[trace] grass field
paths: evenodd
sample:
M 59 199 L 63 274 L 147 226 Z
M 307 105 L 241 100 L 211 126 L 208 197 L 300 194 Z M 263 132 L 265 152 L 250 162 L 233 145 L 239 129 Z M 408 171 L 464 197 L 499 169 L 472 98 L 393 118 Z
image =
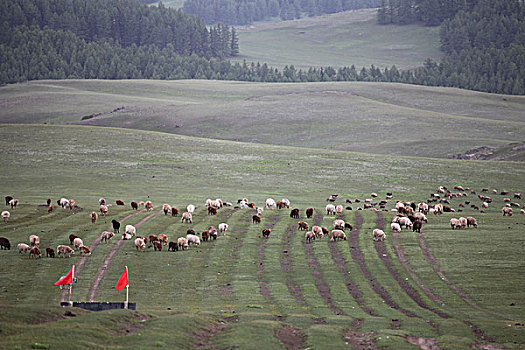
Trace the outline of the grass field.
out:
M 82 126 L 1 124 L 2 166 L 0 193 L 20 198 L 21 205 L 12 211 L 8 223 L 0 225 L 0 236 L 8 237 L 14 248 L 0 251 L 2 294 L 0 324 L 0 347 L 9 349 L 48 348 L 183 348 L 192 349 L 360 348 L 357 344 L 369 342 L 380 348 L 417 349 L 413 342 L 436 343 L 441 349 L 496 348 L 523 348 L 525 344 L 525 314 L 521 291 L 525 288 L 522 272 L 525 216 L 501 217 L 504 196 L 490 194 L 494 200 L 484 215 L 466 205 L 464 212 L 430 217 L 421 235 L 406 230 L 396 237 L 389 229 L 391 212 L 357 211 L 357 202 L 341 216 L 355 227 L 346 240 L 331 244 L 326 237 L 307 244 L 288 210 L 264 210 L 260 226 L 250 223 L 253 211 L 224 207 L 216 217 L 206 215 L 205 198 L 219 198 L 234 203 L 244 196 L 262 206 L 266 198 L 289 198 L 310 226 L 317 224 L 331 228 L 334 217 L 325 215 L 326 196 L 340 194 L 336 204 L 348 205 L 344 199 L 368 198 L 373 190 L 382 198 L 390 191 L 398 200 L 425 200 L 440 185 L 463 185 L 479 191 L 484 187 L 523 192 L 524 164 L 517 162 L 491 162 L 402 157 L 213 140 L 154 132 Z M 109 202 L 151 199 L 156 207 L 168 202 L 182 210 L 191 202 L 197 206 L 193 225 L 180 223 L 180 218 L 139 212 L 124 222 L 137 225 L 139 235 L 166 233 L 172 241 L 192 228 L 198 231 L 225 221 L 231 226 L 226 235 L 185 252 L 136 252 L 132 241 L 125 241 L 106 270 L 95 297 L 98 301 L 122 301 L 124 296 L 113 289 L 124 264 L 130 267 L 131 301 L 137 302 L 137 311 L 107 311 L 98 313 L 72 309 L 76 317 L 66 316 L 58 304 L 62 293 L 52 284 L 74 264 L 81 263 L 77 253 L 72 259 L 32 259 L 16 253 L 16 243 L 27 242 L 29 234 L 40 234 L 42 248 L 67 243 L 70 232 L 80 235 L 88 246 L 109 226 L 112 218 L 120 220 L 133 212 L 129 207 L 110 206 L 109 217 L 101 217 L 93 226 L 87 214 L 98 208 L 98 198 L 104 196 Z M 116 247 L 117 236 L 108 244 L 101 243 L 86 260 L 74 289 L 74 300 L 87 300 L 96 275 L 110 251 Z M 84 211 L 74 214 L 62 208 L 48 214 L 45 207 L 39 207 L 48 197 L 54 200 L 62 196 L 73 198 Z M 448 220 L 459 215 L 474 215 L 478 220 L 478 229 L 450 230 Z M 383 226 L 388 237 L 384 243 L 372 243 L 371 230 Z M 481 202 L 473 195 L 450 200 L 454 209 L 467 199 L 478 206 Z M 258 237 L 262 228 L 273 228 L 268 241 Z M 304 208 L 316 207 L 314 218 L 305 219 Z
M 428 57 L 438 61 L 442 56 L 439 39 L 439 27 L 427 27 L 415 25 L 398 26 L 397 25 L 377 25 L 376 8 L 343 12 L 334 14 L 296 20 L 257 24 L 238 28 L 240 53 L 234 61 L 260 62 L 279 68 L 289 65 L 306 70 L 311 67 L 331 66 L 338 67 L 354 65 L 359 68 L 373 64 L 379 67 L 390 67 L 394 65 L 403 69 L 421 66 Z
M 523 145 L 525 98 L 521 96 L 506 96 L 453 89 L 394 84 L 348 82 L 344 83 L 272 84 L 193 80 L 186 81 L 41 81 L 0 87 L 0 123 L 79 124 L 120 127 L 160 131 L 190 136 L 248 142 L 385 154 L 444 158 L 482 146 L 489 146 L 502 150 L 504 156 L 510 154 L 510 143 Z M 524 160 L 524 149 L 513 154 L 512 160 Z M 93 118 L 81 121 L 83 117 L 101 113 Z M 125 109 L 113 113 L 119 106 Z

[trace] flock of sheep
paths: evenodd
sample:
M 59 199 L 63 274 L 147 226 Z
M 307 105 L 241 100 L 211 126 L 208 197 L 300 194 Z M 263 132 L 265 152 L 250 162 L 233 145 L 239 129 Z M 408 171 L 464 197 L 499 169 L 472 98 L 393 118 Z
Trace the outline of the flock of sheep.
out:
M 424 223 L 428 223 L 427 214 L 441 215 L 445 212 L 461 212 L 467 205 L 483 214 L 493 199 L 486 195 L 487 189 L 483 189 L 477 197 L 481 202 L 480 207 L 469 200 L 469 196 L 476 195 L 476 191 L 460 186 L 454 186 L 454 193 L 443 186 L 439 186 L 436 193 L 432 193 L 429 199 L 418 203 L 397 201 L 391 211 L 396 213 L 391 222 L 390 227 L 393 232 L 400 232 L 404 229 L 411 229 L 415 232 L 421 232 Z M 229 227 L 225 222 L 217 226 L 210 226 L 199 234 L 192 229 L 188 229 L 185 237 L 180 237 L 171 242 L 165 234 L 138 236 L 136 226 L 126 224 L 121 240 L 134 240 L 134 245 L 137 251 L 145 251 L 146 247 L 153 247 L 155 251 L 161 251 L 165 245 L 169 251 L 188 250 L 190 245 L 199 246 L 202 241 L 215 240 L 221 234 L 225 235 Z M 347 239 L 345 230 L 353 230 L 352 225 L 342 220 L 341 216 L 344 210 L 353 210 L 348 204 L 361 203 L 359 199 L 352 200 L 346 199 L 347 206 L 327 204 L 325 208 L 326 214 L 340 216 L 334 220 L 332 229 L 317 225 L 310 226 L 306 221 L 297 221 L 297 229 L 305 232 L 305 242 L 310 243 L 327 235 L 334 241 Z M 277 209 L 290 208 L 290 201 L 284 197 L 280 202 L 268 197 L 264 206 L 258 206 L 244 198 L 238 200 L 235 208 L 256 210 L 251 220 L 253 224 L 260 224 L 262 215 L 265 209 Z M 46 248 L 46 256 L 53 258 L 56 256 L 69 257 L 77 251 L 88 257 L 91 253 L 90 248 L 84 244 L 82 239 L 72 233 L 69 237 L 71 247 L 63 244 L 57 246 L 56 251 L 52 248 Z M 387 211 L 388 200 L 394 199 L 392 193 L 387 193 L 385 200 L 376 200 L 378 194 L 372 193 L 357 210 Z M 40 239 L 37 235 L 30 235 L 29 244 L 20 242 L 17 246 L 19 255 L 29 253 L 29 258 L 40 258 L 42 255 L 39 247 Z M 450 229 L 460 229 L 478 226 L 477 220 L 473 216 L 450 218 Z M 224 206 L 233 206 L 232 203 L 208 199 L 205 203 L 208 215 L 215 215 Z M 510 197 L 504 197 L 503 216 L 512 216 L 514 207 L 520 208 L 520 213 L 525 215 L 525 206 L 511 201 Z M 103 231 L 100 238 L 107 243 L 116 234 L 120 234 L 120 222 L 112 220 L 113 231 Z M 181 216 L 181 223 L 192 224 L 195 205 L 189 204 Z M 57 205 L 70 210 L 77 208 L 74 200 L 62 198 L 57 201 Z M 142 206 L 148 211 L 153 211 L 152 201 L 140 202 L 131 202 L 131 208 L 135 210 Z M 104 198 L 99 198 L 99 213 L 106 217 L 110 206 Z M 179 216 L 179 210 L 174 206 L 163 204 L 164 215 Z M 373 241 L 383 241 L 386 237 L 386 232 L 377 228 L 372 231 Z M 14 211 L 19 204 L 19 200 L 7 195 L 4 202 Z M 0 249 L 11 249 L 9 239 L 0 236 Z M 452 198 L 466 199 L 460 203 L 457 210 L 449 205 Z M 290 212 L 290 217 L 300 220 L 300 210 L 294 207 Z M 99 214 L 94 211 L 89 214 L 93 225 L 98 220 Z M 0 213 L 6 224 L 11 215 L 7 210 Z M 262 237 L 268 239 L 271 233 L 271 229 L 262 229 Z M 52 212 L 56 208 L 49 198 L 47 202 L 48 212 Z M 306 208 L 307 219 L 313 218 L 314 208 Z M 492 194 L 508 195 L 509 191 L 492 190 Z M 332 195 L 325 200 L 335 202 L 339 195 Z M 522 199 L 521 193 L 515 192 L 514 199 Z M 124 205 L 123 200 L 117 200 L 116 205 Z

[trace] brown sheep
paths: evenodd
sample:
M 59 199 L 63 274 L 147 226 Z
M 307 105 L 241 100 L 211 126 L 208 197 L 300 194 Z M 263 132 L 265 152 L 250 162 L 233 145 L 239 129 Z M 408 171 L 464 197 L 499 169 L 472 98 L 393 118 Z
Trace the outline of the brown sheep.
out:
M 168 251 L 178 251 L 178 246 L 177 242 L 175 242 L 171 241 L 173 242 L 169 242 L 168 249 Z
M 295 208 L 293 209 L 292 209 L 290 213 L 290 217 L 294 219 L 299 219 L 300 215 L 299 217 L 299 209 Z
M 47 247 L 46 250 L 46 257 L 55 258 L 55 253 L 53 248 Z
M 260 224 L 261 222 L 261 216 L 257 214 L 258 215 L 253 215 L 252 218 L 252 222 L 255 224 Z
M 0 237 L 0 249 L 3 249 L 10 250 L 11 245 L 8 239 L 4 237 Z
M 217 209 L 215 207 L 211 206 L 209 207 L 208 208 L 208 215 L 217 215 Z
M 263 231 L 262 229 L 262 234 L 263 238 L 264 238 L 268 239 L 271 232 L 271 229 L 264 229 Z
M 84 245 L 81 245 L 79 248 L 80 253 L 81 257 L 83 255 L 87 256 L 91 255 L 91 253 L 90 248 Z
M 73 245 L 74 240 L 77 238 L 80 238 L 75 234 L 71 234 L 69 235 L 70 245 Z
M 95 225 L 97 218 L 98 220 L 98 215 L 97 213 L 93 211 L 90 215 L 90 217 L 93 225 L 94 223 Z
M 171 214 L 173 217 L 178 215 L 179 214 L 179 210 L 175 207 L 173 205 L 171 212 Z
M 153 243 L 154 241 L 158 241 L 159 240 L 158 236 L 154 234 L 150 234 L 149 237 L 148 236 L 150 242 Z M 147 242 L 148 241 L 144 242 L 147 243 Z
M 418 220 L 416 220 L 413 222 L 413 226 L 412 228 L 413 232 L 416 232 L 421 233 L 421 230 L 423 225 L 422 221 Z
M 125 205 L 124 201 L 120 200 L 116 200 L 116 205 L 120 206 L 124 206 Z
M 9 204 L 9 202 L 14 198 L 11 196 L 5 196 L 5 205 L 8 206 Z
M 204 230 L 203 232 L 202 230 L 201 236 L 203 241 L 207 242 L 210 236 L 210 234 L 208 230 Z
M 152 243 L 155 251 L 162 251 L 162 243 L 159 241 L 153 241 Z
M 131 204 L 132 211 L 133 210 L 138 210 L 138 205 L 136 201 L 132 201 Z
M 164 244 L 162 245 L 167 245 L 169 240 L 168 239 L 167 235 L 163 234 L 159 234 L 158 236 L 158 240 L 162 243 Z
M 507 216 L 505 215 L 511 216 L 513 215 L 513 211 L 512 208 L 508 207 L 503 207 L 502 210 L 503 216 Z
M 301 230 L 308 231 L 309 227 L 308 223 L 301 221 L 299 222 L 298 223 L 298 230 Z
M 467 220 L 467 227 L 474 226 L 472 227 L 477 228 L 478 225 L 476 219 L 473 217 L 468 217 L 466 218 Z
M 41 258 L 42 256 L 39 248 L 37 247 L 39 246 L 35 246 L 31 248 L 29 252 L 29 258 Z
M 307 218 L 311 218 L 313 216 L 314 210 L 313 208 L 310 208 L 306 209 L 306 214 Z
M 152 211 L 153 209 L 153 205 L 151 201 L 146 201 L 144 205 L 145 205 L 146 212 L 147 211 Z

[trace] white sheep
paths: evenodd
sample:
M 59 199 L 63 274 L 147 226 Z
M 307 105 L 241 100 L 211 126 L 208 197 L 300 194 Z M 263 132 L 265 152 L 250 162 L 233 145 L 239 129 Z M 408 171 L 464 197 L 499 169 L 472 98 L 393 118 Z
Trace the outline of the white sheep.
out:
M 73 244 L 75 249 L 78 250 L 81 245 L 82 247 L 83 243 L 82 239 L 77 237 L 77 238 L 74 239 Z
M 334 205 L 333 204 L 330 204 L 326 205 L 327 216 L 328 215 L 335 215 L 336 213 L 336 209 Z
M 400 226 L 406 226 L 404 227 L 408 228 L 412 227 L 412 223 L 410 219 L 406 217 L 400 217 L 398 222 Z
M 192 221 L 192 213 L 190 212 L 184 212 L 181 218 L 181 223 L 183 222 L 190 223 L 191 225 Z
M 64 208 L 69 205 L 69 200 L 65 198 L 61 198 L 59 201 L 59 205 L 63 206 L 61 207 Z
M 30 246 L 24 243 L 19 243 L 17 246 L 18 252 L 20 255 L 23 251 L 24 255 L 30 248 Z
M 222 223 L 218 225 L 218 229 L 219 233 L 223 233 L 223 235 L 225 235 L 227 230 L 228 230 L 229 226 L 229 225 L 225 223 Z
M 134 241 L 137 252 L 140 249 L 141 252 L 144 252 L 144 250 L 146 247 L 146 245 L 143 239 L 142 238 L 138 238 Z
M 200 238 L 198 236 L 191 234 L 187 234 L 186 238 L 188 242 L 188 244 L 191 243 L 195 244 L 193 245 L 199 246 L 200 244 Z
M 344 207 L 341 205 L 337 205 L 335 209 L 337 214 L 340 214 L 338 215 L 342 214 Z
M 391 227 L 392 231 L 399 232 L 401 232 L 401 225 L 400 227 L 399 223 L 391 223 Z
M 135 226 L 131 225 L 126 225 L 125 234 L 132 236 L 135 236 L 136 234 L 136 230 Z M 128 239 L 130 238 L 126 238 L 124 239 Z
M 11 215 L 9 211 L 3 211 L 1 214 L 2 217 L 5 223 L 7 223 L 8 220 L 10 216 Z
M 383 241 L 386 237 L 386 235 L 383 230 L 379 229 L 374 229 L 373 232 L 373 237 L 374 241 Z
M 272 208 L 276 208 L 276 203 L 274 199 L 270 198 L 269 198 L 267 199 L 266 200 L 266 208 L 268 209 Z
M 290 203 L 289 199 L 285 198 L 282 198 L 281 202 L 288 208 L 290 207 Z
M 195 206 L 191 204 L 187 206 L 187 212 L 192 213 L 195 211 Z
M 335 229 L 344 230 L 345 226 L 345 221 L 341 219 L 336 219 L 333 224 L 334 228 Z
M 29 237 L 30 245 L 33 246 L 38 246 L 40 242 L 40 240 L 38 236 L 36 235 L 30 235 Z

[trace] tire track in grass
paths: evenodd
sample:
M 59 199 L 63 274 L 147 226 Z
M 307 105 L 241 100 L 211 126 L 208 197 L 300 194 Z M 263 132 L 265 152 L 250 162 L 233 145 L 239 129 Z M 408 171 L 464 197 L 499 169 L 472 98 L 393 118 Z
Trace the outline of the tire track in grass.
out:
M 345 284 L 348 291 L 353 298 L 361 309 L 366 313 L 371 316 L 379 316 L 376 312 L 366 307 L 362 299 L 362 293 L 356 285 L 350 280 L 346 266 L 347 263 L 337 248 L 335 241 L 329 241 L 329 246 L 332 258 L 332 259 L 341 272 L 344 278 Z M 323 215 L 321 212 L 317 212 L 315 216 L 314 221 L 315 225 L 320 226 L 323 220 Z
M 109 253 L 106 257 L 103 264 L 99 269 L 95 277 L 92 285 L 89 290 L 88 295 L 88 300 L 91 302 L 95 301 L 96 294 L 100 285 L 100 283 L 104 277 L 113 258 L 118 251 L 119 251 L 125 240 L 120 239 L 113 247 Z M 134 226 L 138 228 L 155 216 L 163 212 L 162 209 L 147 216 L 140 221 Z M 143 211 L 141 210 L 139 213 Z
M 439 310 L 437 310 L 425 304 L 418 293 L 411 285 L 401 278 L 395 270 L 391 262 L 391 258 L 386 248 L 384 241 L 374 241 L 374 245 L 378 256 L 385 266 L 389 272 L 392 278 L 394 278 L 403 291 L 420 307 L 429 311 L 444 319 L 450 318 L 451 316 Z M 377 217 L 376 224 L 376 228 L 383 230 L 385 225 L 385 221 L 384 217 L 381 212 L 376 212 Z
M 305 248 L 307 261 L 310 268 L 310 272 L 312 276 L 316 279 L 316 287 L 319 293 L 324 300 L 328 307 L 337 315 L 342 315 L 344 314 L 342 310 L 335 306 L 331 296 L 330 288 L 324 280 L 320 272 L 320 268 L 319 263 L 314 253 L 312 245 L 305 242 L 303 244 Z M 290 242 L 295 230 L 295 225 L 291 225 L 287 230 L 287 241 Z
M 75 276 L 79 276 L 82 271 L 89 256 L 84 255 L 78 260 L 75 269 Z M 102 238 L 102 232 L 92 243 L 89 248 L 92 254 L 101 242 Z M 132 217 L 137 215 L 146 211 L 146 208 L 128 215 L 120 220 L 120 223 L 124 222 Z M 68 300 L 68 290 L 63 290 L 61 300 L 63 302 Z M 108 226 L 108 231 L 113 229 L 112 225 Z
M 368 281 L 369 284 L 376 293 L 384 300 L 387 305 L 409 317 L 415 318 L 417 315 L 401 307 L 395 303 L 387 292 L 373 277 L 366 267 L 364 262 L 364 258 L 363 254 L 359 248 L 359 237 L 360 231 L 363 221 L 362 217 L 357 211 L 355 214 L 355 228 L 350 234 L 349 244 L 353 261 L 359 266 L 363 275 Z

